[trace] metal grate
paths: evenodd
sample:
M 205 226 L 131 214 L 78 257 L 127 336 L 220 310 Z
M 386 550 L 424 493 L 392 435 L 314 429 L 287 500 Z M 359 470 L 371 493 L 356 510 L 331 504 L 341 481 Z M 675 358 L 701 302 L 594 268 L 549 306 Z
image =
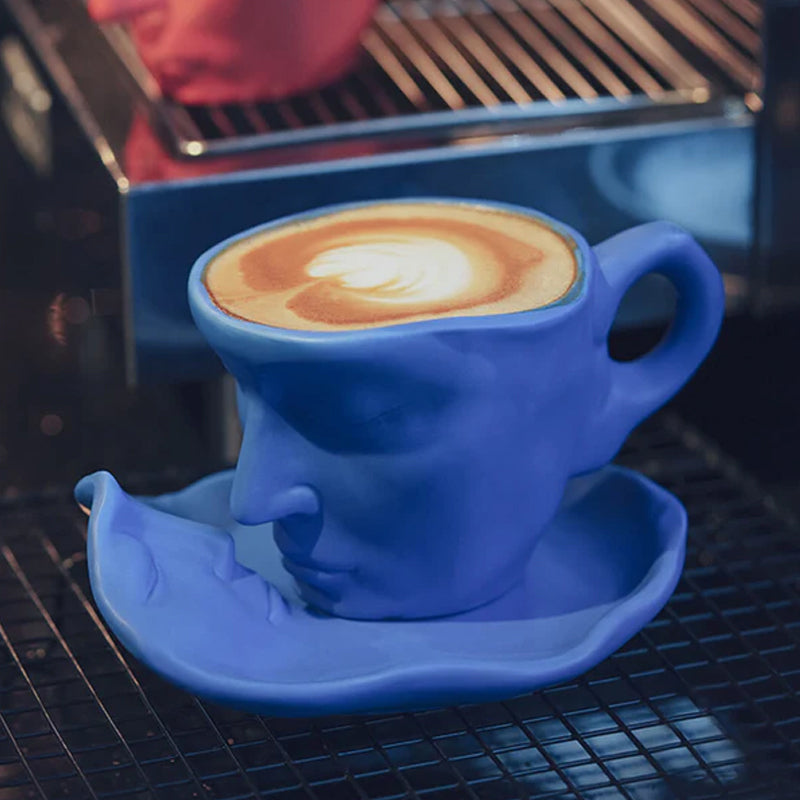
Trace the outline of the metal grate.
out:
M 67 501 L 3 511 L 0 544 L 0 800 L 41 797 L 140 798 L 317 798 L 321 800 L 415 798 L 502 800 L 527 797 L 589 800 L 747 797 L 756 800 L 795 797 L 800 780 L 800 545 L 796 528 L 730 462 L 672 416 L 661 416 L 633 435 L 621 459 L 677 493 L 688 507 L 691 525 L 687 570 L 667 609 L 618 653 L 577 680 L 511 701 L 389 716 L 323 718 L 311 721 L 261 718 L 204 703 L 164 683 L 121 651 L 102 625 L 90 601 L 84 557 L 85 522 Z
M 364 34 L 361 68 L 335 85 L 281 102 L 187 107 L 164 101 L 121 28 L 105 28 L 106 35 L 143 92 L 173 148 L 185 156 L 203 156 L 354 137 L 399 135 L 452 136 L 557 124 L 574 124 L 575 116 L 586 116 L 600 123 L 669 107 L 672 115 L 709 113 L 715 102 L 727 96 L 744 97 L 759 90 L 760 4 L 751 0 L 383 0 L 371 28 Z

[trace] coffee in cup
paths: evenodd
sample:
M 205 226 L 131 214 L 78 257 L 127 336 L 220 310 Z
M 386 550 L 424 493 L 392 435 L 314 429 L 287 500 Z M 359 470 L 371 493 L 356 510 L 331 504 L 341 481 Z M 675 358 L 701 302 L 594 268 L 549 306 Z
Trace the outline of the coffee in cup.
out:
M 479 316 L 511 313 L 540 308 L 563 298 L 577 278 L 577 264 L 573 246 L 562 234 L 532 217 L 492 207 L 471 204 L 416 202 L 371 205 L 298 222 L 236 241 L 209 263 L 204 279 L 207 290 L 219 309 L 239 318 L 279 328 L 315 331 L 352 330 L 452 316 Z

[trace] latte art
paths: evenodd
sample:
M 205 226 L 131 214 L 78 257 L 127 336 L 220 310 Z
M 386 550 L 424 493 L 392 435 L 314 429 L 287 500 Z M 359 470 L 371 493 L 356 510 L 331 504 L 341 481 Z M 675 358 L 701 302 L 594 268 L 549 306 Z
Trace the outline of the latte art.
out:
M 306 271 L 312 277 L 333 280 L 344 288 L 356 291 L 365 298 L 375 303 L 435 303 L 445 299 L 457 297 L 469 287 L 474 269 L 466 255 L 453 245 L 433 238 L 420 238 L 405 240 L 379 240 L 353 244 L 325 252 L 316 257 Z
M 244 319 L 276 327 L 303 330 L 345 330 L 416 321 L 444 316 L 499 314 L 541 307 L 562 297 L 574 282 L 578 270 L 571 245 L 552 229 L 532 217 L 474 205 L 434 202 L 381 204 L 333 213 L 271 229 L 236 242 L 213 260 L 206 269 L 205 284 L 214 302 L 224 311 Z

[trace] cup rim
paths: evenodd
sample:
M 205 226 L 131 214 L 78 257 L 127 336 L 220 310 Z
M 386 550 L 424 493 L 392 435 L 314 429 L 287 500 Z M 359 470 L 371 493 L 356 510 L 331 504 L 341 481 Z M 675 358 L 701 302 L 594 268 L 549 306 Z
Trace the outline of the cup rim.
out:
M 212 330 L 226 333 L 225 338 L 232 336 L 255 340 L 283 341 L 287 343 L 312 343 L 326 342 L 344 344 L 349 340 L 370 338 L 374 340 L 425 334 L 492 329 L 528 327 L 554 321 L 582 306 L 586 299 L 592 262 L 590 247 L 582 235 L 567 225 L 539 211 L 515 204 L 481 199 L 430 196 L 380 199 L 331 204 L 288 215 L 254 226 L 228 237 L 204 252 L 196 260 L 190 272 L 188 283 L 189 304 L 196 323 L 206 336 Z M 249 320 L 227 313 L 214 302 L 203 280 L 204 271 L 212 261 L 228 248 L 247 238 L 275 229 L 325 215 L 378 205 L 460 205 L 504 211 L 532 218 L 548 226 L 565 239 L 576 259 L 577 275 L 567 292 L 561 297 L 543 306 L 514 312 L 468 316 L 449 315 L 423 320 L 336 331 L 318 331 L 283 328 Z

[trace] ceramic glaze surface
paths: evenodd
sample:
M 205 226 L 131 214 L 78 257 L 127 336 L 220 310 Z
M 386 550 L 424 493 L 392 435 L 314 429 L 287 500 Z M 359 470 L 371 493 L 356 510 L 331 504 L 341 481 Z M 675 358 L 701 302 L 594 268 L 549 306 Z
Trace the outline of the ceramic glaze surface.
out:
M 91 509 L 88 544 L 89 573 L 94 597 L 115 634 L 135 656 L 172 681 L 198 695 L 255 712 L 288 716 L 417 708 L 507 697 L 575 676 L 609 655 L 656 614 L 673 591 L 684 562 L 686 515 L 676 498 L 637 474 L 614 466 L 571 481 L 557 514 L 534 551 L 512 603 L 501 601 L 470 613 L 434 621 L 354 621 L 310 610 L 299 595 L 271 535 L 270 526 L 242 527 L 232 519 L 228 503 L 233 472 L 214 474 L 175 494 L 138 499 L 125 494 L 109 472 L 83 478 L 76 490 L 77 500 Z
M 347 332 L 297 331 L 275 328 L 227 315 L 214 304 L 202 282 L 207 265 L 220 253 L 245 238 L 355 206 L 333 207 L 271 223 L 228 240 L 201 257 L 190 275 L 189 298 L 196 323 L 237 381 L 244 438 L 229 499 L 233 517 L 246 526 L 275 522 L 275 542 L 305 601 L 326 612 L 359 619 L 403 619 L 437 617 L 477 608 L 515 592 L 571 477 L 601 467 L 613 457 L 630 430 L 678 390 L 710 349 L 721 322 L 724 300 L 720 275 L 703 251 L 685 231 L 665 223 L 653 223 L 624 232 L 592 250 L 578 233 L 545 216 L 516 207 L 475 202 L 475 207 L 527 215 L 572 241 L 580 272 L 569 293 L 554 303 L 531 311 L 471 317 L 452 316 Z M 665 274 L 676 285 L 679 307 L 670 333 L 656 350 L 635 362 L 620 364 L 608 358 L 607 336 L 622 296 L 637 279 L 654 270 Z M 448 204 L 448 200 L 410 200 L 402 203 Z

